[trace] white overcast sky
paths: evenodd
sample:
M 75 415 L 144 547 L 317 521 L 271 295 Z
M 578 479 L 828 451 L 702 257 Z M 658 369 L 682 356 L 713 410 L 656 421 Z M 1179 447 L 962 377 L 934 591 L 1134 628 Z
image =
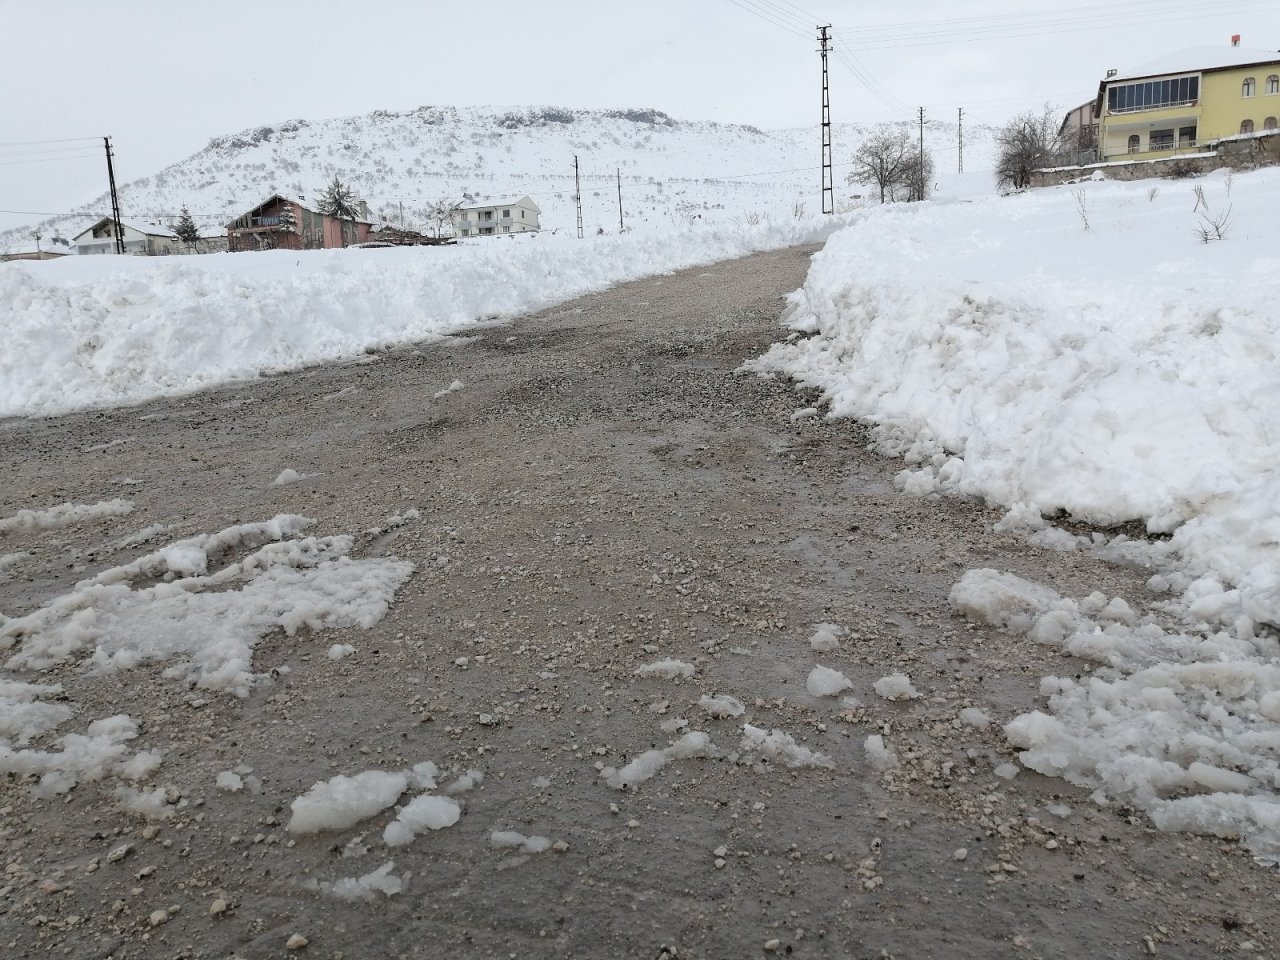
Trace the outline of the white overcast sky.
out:
M 1228 44 L 1238 32 L 1245 47 L 1280 49 L 1280 0 L 915 0 L 910 4 L 856 0 L 394 0 L 0 0 L 0 211 L 58 212 L 90 199 L 105 188 L 105 164 L 94 144 L 29 142 L 112 135 L 120 183 L 143 177 L 204 147 L 211 137 L 289 118 L 314 119 L 423 105 L 552 105 L 589 108 L 656 107 L 678 118 L 753 124 L 766 129 L 819 123 L 820 73 L 815 27 L 834 24 L 830 82 L 834 121 L 911 120 L 920 105 L 929 117 L 953 122 L 962 106 L 968 123 L 1001 123 L 1013 114 L 1048 102 L 1065 110 L 1091 97 L 1107 68 L 1127 69 L 1185 47 Z M 0 229 L 38 218 L 0 212 Z

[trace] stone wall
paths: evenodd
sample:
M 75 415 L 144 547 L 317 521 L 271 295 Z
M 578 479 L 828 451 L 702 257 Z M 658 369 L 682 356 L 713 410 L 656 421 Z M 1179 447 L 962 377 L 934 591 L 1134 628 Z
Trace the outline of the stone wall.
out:
M 1038 170 L 1031 173 L 1032 186 L 1041 187 L 1101 178 L 1125 181 L 1154 178 L 1175 179 L 1197 176 L 1218 168 L 1249 169 L 1280 164 L 1280 131 L 1242 139 L 1221 141 L 1212 145 L 1213 156 L 1201 155 L 1134 161 L 1129 163 L 1115 162 Z

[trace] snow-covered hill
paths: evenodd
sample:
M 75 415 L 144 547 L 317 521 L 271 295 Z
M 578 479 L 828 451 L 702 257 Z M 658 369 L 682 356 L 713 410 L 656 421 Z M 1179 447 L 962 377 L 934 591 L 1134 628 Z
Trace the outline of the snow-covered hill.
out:
M 555 107 L 467 108 L 425 106 L 405 113 L 380 112 L 320 121 L 293 120 L 265 125 L 213 139 L 205 149 L 148 177 L 121 185 L 121 211 L 130 219 L 172 223 L 184 205 L 204 228 L 222 225 L 279 189 L 312 197 L 336 174 L 368 202 L 376 218 L 420 228 L 428 227 L 427 207 L 437 201 L 530 194 L 541 207 L 545 229 L 576 229 L 573 157 L 578 156 L 585 230 L 613 232 L 618 226 L 618 177 L 627 227 L 664 226 L 700 219 L 721 222 L 794 217 L 801 205 L 809 214 L 820 208 L 818 124 L 767 133 L 749 126 L 678 120 L 654 109 L 576 110 Z M 868 130 L 857 124 L 837 124 L 833 131 L 836 195 L 844 201 L 866 188 L 847 186 L 848 159 Z M 44 234 L 70 236 L 110 210 L 105 193 L 75 209 L 76 215 L 43 221 Z M 991 129 L 966 129 L 965 166 L 978 171 L 983 190 L 990 190 Z M 925 129 L 939 172 L 955 170 L 956 126 L 937 123 Z M 26 243 L 31 226 L 0 235 L 0 246 Z

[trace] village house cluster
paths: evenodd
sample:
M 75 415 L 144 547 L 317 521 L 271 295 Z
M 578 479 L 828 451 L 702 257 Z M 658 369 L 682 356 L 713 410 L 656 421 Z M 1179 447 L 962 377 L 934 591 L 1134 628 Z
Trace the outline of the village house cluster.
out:
M 36 234 L 34 249 L 0 254 L 0 260 L 46 260 L 68 255 L 117 254 L 121 248 L 126 255 L 163 256 L 271 250 L 305 250 L 343 248 L 357 246 L 386 247 L 450 242 L 454 238 L 498 236 L 540 231 L 540 207 L 528 196 L 495 199 L 479 203 L 459 203 L 450 209 L 452 238 L 432 237 L 388 224 L 379 225 L 372 220 L 366 203 L 360 202 L 355 218 L 341 218 L 318 210 L 319 205 L 301 196 L 277 192 L 220 228 L 200 229 L 198 238 L 183 239 L 172 225 L 121 217 L 118 232 L 121 243 L 117 245 L 117 225 L 113 217 L 103 217 L 70 238 L 50 237 L 43 244 Z

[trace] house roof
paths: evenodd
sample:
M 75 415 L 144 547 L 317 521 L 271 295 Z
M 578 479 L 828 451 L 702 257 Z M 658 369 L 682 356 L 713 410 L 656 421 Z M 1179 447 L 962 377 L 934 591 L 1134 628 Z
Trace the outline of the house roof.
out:
M 176 238 L 176 234 L 170 227 L 121 218 L 121 225 L 145 235 L 167 238 Z M 103 217 L 75 235 L 72 239 L 77 242 L 85 235 L 107 223 L 111 222 L 112 218 L 108 217 Z
M 236 222 L 246 216 L 250 216 L 277 199 L 289 202 L 314 213 L 318 213 L 317 204 L 313 201 L 308 201 L 295 194 L 277 191 L 256 205 L 235 218 L 230 222 L 226 224 L 227 229 L 235 226 Z M 374 221 L 365 217 L 357 216 L 354 221 L 373 225 Z
M 541 213 L 540 209 L 529 196 L 525 195 L 521 197 L 504 197 L 491 199 L 481 203 L 461 204 L 453 209 L 460 210 L 467 210 L 488 209 L 502 207 L 524 206 L 536 212 Z
M 1206 72 L 1263 64 L 1280 64 L 1280 52 L 1229 46 L 1202 46 L 1181 50 L 1120 73 L 1104 82 L 1111 83 L 1181 73 Z

